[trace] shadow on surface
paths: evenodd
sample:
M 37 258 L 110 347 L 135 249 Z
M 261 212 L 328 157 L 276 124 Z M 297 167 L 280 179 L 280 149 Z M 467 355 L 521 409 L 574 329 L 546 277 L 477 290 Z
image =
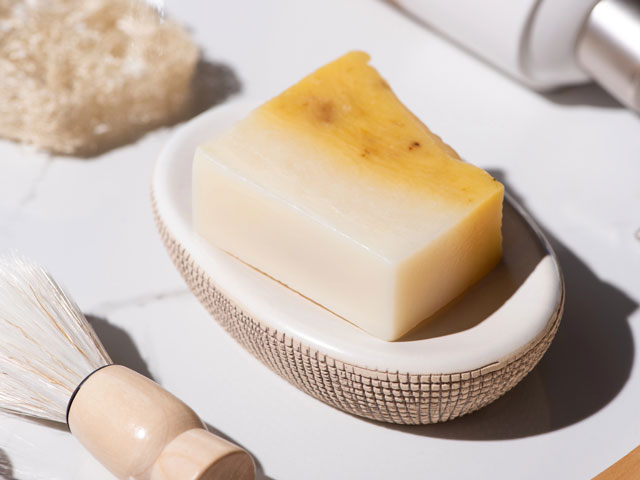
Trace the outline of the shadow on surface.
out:
M 109 323 L 106 319 L 93 315 L 86 315 L 86 318 L 94 329 L 114 363 L 128 367 L 149 378 L 154 379 L 146 363 L 140 355 L 138 350 L 128 333 L 124 330 L 116 326 Z M 249 452 L 253 457 L 256 467 L 256 480 L 275 480 L 265 474 L 263 469 L 257 458 Z M 246 450 L 249 451 L 227 435 L 209 424 L 206 424 L 208 430 L 226 440 L 240 446 Z M 0 474 L 0 480 L 4 480 L 2 476 Z
M 611 109 L 620 109 L 625 107 L 600 86 L 595 83 L 589 83 L 580 85 L 565 87 L 550 92 L 540 93 L 544 98 L 556 104 L 568 106 L 588 106 Z
M 9 457 L 4 450 L 0 448 L 0 480 L 18 480 L 14 476 L 13 466 L 11 461 Z
M 580 258 L 551 234 L 545 232 L 557 255 L 565 277 L 566 297 L 564 314 L 557 334 L 548 351 L 539 364 L 519 385 L 492 404 L 476 412 L 452 421 L 439 424 L 420 426 L 384 426 L 416 435 L 450 439 L 493 440 L 519 438 L 550 432 L 576 423 L 594 414 L 614 399 L 628 380 L 634 357 L 634 347 L 628 320 L 629 316 L 639 305 L 619 289 L 599 279 Z M 492 175 L 504 182 L 502 172 L 493 170 Z M 515 200 L 522 204 L 511 188 L 506 187 Z
M 87 150 L 79 152 L 71 157 L 87 159 L 94 158 L 119 147 L 136 142 L 146 134 L 158 128 L 174 126 L 190 119 L 214 106 L 223 102 L 232 95 L 241 92 L 241 82 L 231 68 L 224 64 L 211 61 L 201 57 L 198 61 L 191 84 L 190 100 L 182 111 L 162 121 L 144 125 L 132 125 L 127 132 L 111 139 L 105 140 L 96 145 L 89 145 Z
M 126 331 L 110 323 L 106 319 L 93 315 L 86 315 L 86 318 L 94 329 L 114 363 L 128 367 L 149 378 L 154 379 L 148 368 L 147 364 L 141 356 L 134 342 Z M 256 480 L 274 480 L 273 478 L 266 476 L 260 463 L 254 455 L 252 456 L 256 465 Z M 206 424 L 209 431 L 233 443 L 239 445 L 239 443 L 209 424 Z M 246 447 L 241 447 L 248 451 Z
M 125 366 L 153 380 L 153 376 L 149 370 L 147 364 L 141 356 L 135 344 L 127 332 L 121 328 L 110 323 L 104 318 L 88 314 L 86 317 L 114 363 Z
M 225 64 L 210 61 L 201 57 L 198 61 L 192 83 L 192 99 L 189 106 L 181 117 L 179 117 L 175 123 L 185 121 L 207 110 L 212 107 L 221 103 L 231 96 L 241 91 L 241 85 L 240 81 L 232 69 Z
M 418 341 L 457 333 L 474 327 L 497 311 L 512 296 L 531 274 L 540 262 L 547 254 L 537 240 L 537 236 L 526 221 L 509 202 L 504 202 L 502 233 L 504 241 L 503 259 L 494 269 L 462 295 L 458 300 L 451 303 L 397 341 Z
M 262 466 L 258 459 L 245 447 L 208 423 L 205 423 L 208 431 L 226 440 L 239 446 L 249 453 L 252 457 L 254 461 L 256 469 L 256 473 L 255 480 L 275 480 L 274 478 L 266 475 Z

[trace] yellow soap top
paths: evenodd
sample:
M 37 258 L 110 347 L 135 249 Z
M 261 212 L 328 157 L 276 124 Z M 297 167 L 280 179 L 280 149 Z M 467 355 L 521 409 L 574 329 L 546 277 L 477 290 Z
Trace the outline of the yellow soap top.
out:
M 501 257 L 502 185 L 484 171 L 464 161 L 400 102 L 381 76 L 368 63 L 368 55 L 354 51 L 322 67 L 197 149 L 193 167 L 193 215 L 195 231 L 208 241 L 379 338 L 395 340 L 453 300 L 493 268 Z
M 412 189 L 430 196 L 435 195 L 448 202 L 474 203 L 488 192 L 502 190 L 501 186 L 486 172 L 461 160 L 457 153 L 432 132 L 400 102 L 387 83 L 374 68 L 368 65 L 369 55 L 355 50 L 320 68 L 259 108 L 255 113 L 268 116 L 302 137 L 313 138 L 315 145 L 327 149 L 327 161 L 342 161 L 346 168 L 379 181 L 405 189 Z

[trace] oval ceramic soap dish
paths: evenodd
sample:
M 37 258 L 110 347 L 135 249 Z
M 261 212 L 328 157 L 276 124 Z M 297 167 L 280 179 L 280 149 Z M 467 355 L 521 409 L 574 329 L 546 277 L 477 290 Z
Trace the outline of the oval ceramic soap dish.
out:
M 559 324 L 564 300 L 564 285 L 557 261 L 547 241 L 529 217 L 510 198 L 505 201 L 503 217 L 503 260 L 491 273 L 432 319 L 395 343 L 379 340 L 204 241 L 193 230 L 191 224 L 191 166 L 195 147 L 249 113 L 250 107 L 243 104 L 228 104 L 205 113 L 178 129 L 158 158 L 152 182 L 152 202 L 156 222 L 169 255 L 191 290 L 216 320 L 245 348 L 272 370 L 300 389 L 328 404 L 353 414 L 380 421 L 403 424 L 427 424 L 449 420 L 481 408 L 498 398 L 518 383 L 537 363 L 550 345 Z

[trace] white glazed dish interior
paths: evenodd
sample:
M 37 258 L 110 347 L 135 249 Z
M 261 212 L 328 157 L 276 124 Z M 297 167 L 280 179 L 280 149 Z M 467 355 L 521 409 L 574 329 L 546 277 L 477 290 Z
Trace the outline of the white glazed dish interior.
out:
M 204 241 L 193 231 L 191 223 L 191 164 L 196 147 L 247 114 L 254 105 L 243 103 L 231 103 L 206 112 L 178 129 L 162 152 L 155 166 L 152 187 L 157 213 L 173 237 L 214 281 L 222 292 L 255 318 L 278 331 L 340 361 L 376 371 L 452 373 L 477 369 L 502 361 L 526 349 L 546 332 L 562 301 L 563 295 L 562 277 L 556 259 L 547 242 L 529 218 L 509 198 L 505 203 L 503 223 L 504 251 L 502 262 L 489 275 L 429 321 L 394 343 L 377 339 L 270 278 Z

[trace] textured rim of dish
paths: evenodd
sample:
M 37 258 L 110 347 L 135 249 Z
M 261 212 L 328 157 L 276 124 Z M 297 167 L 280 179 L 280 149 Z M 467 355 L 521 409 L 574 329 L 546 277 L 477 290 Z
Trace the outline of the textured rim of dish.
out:
M 202 250 L 201 241 L 191 230 L 188 219 L 182 219 L 182 225 L 177 224 L 170 196 L 164 192 L 169 175 L 166 167 L 177 161 L 190 165 L 195 138 L 201 142 L 225 124 L 242 117 L 251 107 L 241 104 L 230 104 L 205 113 L 179 129 L 164 149 L 156 165 L 152 186 L 152 202 L 154 217 L 161 237 L 171 259 L 191 290 L 203 305 L 234 339 L 272 370 L 301 390 L 326 403 L 350 413 L 375 420 L 400 424 L 426 424 L 446 421 L 474 411 L 492 402 L 512 388 L 533 369 L 548 348 L 558 328 L 564 304 L 564 283 L 551 247 L 534 223 L 514 202 L 510 201 L 517 214 L 524 219 L 551 260 L 557 276 L 557 297 L 542 325 L 529 339 L 490 361 L 479 355 L 477 365 L 466 362 L 466 368 L 406 368 L 402 365 L 372 365 L 371 361 L 358 361 L 357 355 L 347 358 L 331 346 L 278 324 L 277 328 L 261 314 L 255 315 L 256 306 L 247 306 L 247 299 L 230 294 L 224 278 L 214 277 L 205 264 Z M 278 288 L 291 292 L 283 286 L 221 252 L 216 252 L 230 262 L 258 277 L 260 282 L 270 282 Z M 477 328 L 447 336 L 449 342 L 456 336 L 468 335 Z M 320 308 L 311 302 L 307 302 L 311 313 L 315 315 Z M 190 203 L 189 192 L 183 192 L 181 201 Z M 185 183 L 190 177 L 190 170 L 180 173 L 186 176 Z

